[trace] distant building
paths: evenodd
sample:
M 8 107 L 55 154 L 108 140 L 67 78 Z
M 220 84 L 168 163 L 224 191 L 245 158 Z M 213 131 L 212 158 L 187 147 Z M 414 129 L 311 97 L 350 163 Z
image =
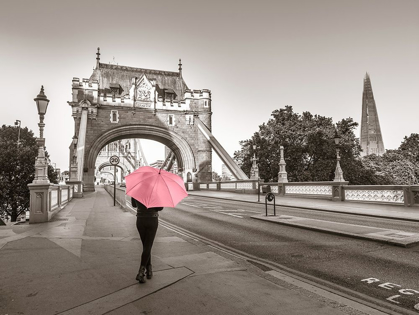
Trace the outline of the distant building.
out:
M 156 168 L 161 168 L 164 162 L 164 160 L 158 160 L 152 163 L 151 162 L 149 166 Z
M 101 184 L 114 181 L 114 166 L 110 164 L 110 156 L 118 156 L 120 160 L 116 168 L 116 181 L 119 183 L 123 181 L 125 176 L 137 169 L 137 168 L 148 164 L 143 151 L 140 139 L 125 139 L 119 140 L 107 144 L 101 149 L 97 157 L 95 165 L 95 184 Z
M 160 168 L 164 168 L 162 169 L 166 170 L 166 166 L 164 165 L 165 161 L 165 160 L 158 160 L 149 164 L 149 166 L 160 169 Z M 177 174 L 177 165 L 178 164 L 174 163 L 169 171 L 170 172 Z M 166 165 L 168 163 L 166 160 Z
M 222 164 L 222 172 L 221 176 L 223 181 L 228 180 L 235 180 L 235 178 L 231 173 L 225 164 Z
M 65 182 L 69 180 L 69 171 L 65 170 L 67 171 L 62 172 L 61 175 L 61 181 L 64 182 Z
M 373 94 L 372 87 L 369 75 L 367 73 L 364 79 L 364 86 L 362 104 L 361 130 L 360 139 L 360 144 L 362 149 L 361 156 L 364 156 L 372 154 L 381 155 L 385 153 L 385 150 L 381 132 L 377 110 Z

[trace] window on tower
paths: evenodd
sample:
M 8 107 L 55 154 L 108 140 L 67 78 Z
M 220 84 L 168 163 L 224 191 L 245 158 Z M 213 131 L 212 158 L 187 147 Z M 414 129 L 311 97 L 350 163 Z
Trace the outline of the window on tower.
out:
M 174 126 L 174 116 L 173 114 L 169 114 L 168 117 L 168 125 L 170 126 Z
M 111 110 L 110 117 L 111 124 L 112 123 L 118 123 L 119 121 L 119 115 L 117 110 Z

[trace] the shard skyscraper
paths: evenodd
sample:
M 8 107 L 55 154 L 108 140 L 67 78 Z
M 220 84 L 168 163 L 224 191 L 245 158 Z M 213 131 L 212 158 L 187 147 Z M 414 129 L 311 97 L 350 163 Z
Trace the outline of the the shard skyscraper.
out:
M 361 125 L 360 142 L 362 150 L 361 156 L 372 154 L 381 155 L 385 153 L 385 151 L 377 110 L 373 94 L 371 82 L 367 72 L 364 81 L 364 85 L 362 103 L 362 112 Z

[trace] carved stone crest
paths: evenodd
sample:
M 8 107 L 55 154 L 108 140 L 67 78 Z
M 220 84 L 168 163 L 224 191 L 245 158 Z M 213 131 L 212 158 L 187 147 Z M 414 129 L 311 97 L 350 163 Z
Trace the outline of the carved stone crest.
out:
M 151 93 L 151 86 L 150 86 L 144 81 L 142 81 L 137 88 L 137 100 L 142 101 L 151 101 L 151 97 L 150 99 Z
M 153 98 L 152 88 L 153 88 L 152 84 L 150 82 L 144 74 L 140 79 L 135 82 L 135 96 L 136 106 L 139 101 L 138 105 L 141 103 L 148 102 L 152 102 Z M 148 106 L 144 106 L 144 105 L 140 107 L 150 107 Z

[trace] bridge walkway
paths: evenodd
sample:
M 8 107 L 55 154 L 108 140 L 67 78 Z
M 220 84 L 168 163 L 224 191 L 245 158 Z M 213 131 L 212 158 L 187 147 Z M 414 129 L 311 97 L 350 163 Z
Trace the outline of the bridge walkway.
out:
M 319 314 L 331 315 L 347 314 L 349 309 L 356 309 L 365 314 L 385 314 L 376 309 L 342 297 L 332 292 L 324 290 L 280 272 L 265 272 L 244 260 L 178 231 L 164 223 L 164 211 L 174 211 L 169 208 L 162 210 L 162 218 L 153 249 L 152 257 L 155 274 L 154 278 L 141 285 L 135 279 L 140 260 L 141 244 L 135 225 L 136 217 L 131 213 L 113 205 L 113 200 L 103 188 L 98 188 L 96 192 L 85 193 L 84 198 L 74 199 L 48 223 L 0 226 L 0 264 L 2 268 L 0 275 L 0 314 L 137 314 L 141 313 L 166 314 Z

